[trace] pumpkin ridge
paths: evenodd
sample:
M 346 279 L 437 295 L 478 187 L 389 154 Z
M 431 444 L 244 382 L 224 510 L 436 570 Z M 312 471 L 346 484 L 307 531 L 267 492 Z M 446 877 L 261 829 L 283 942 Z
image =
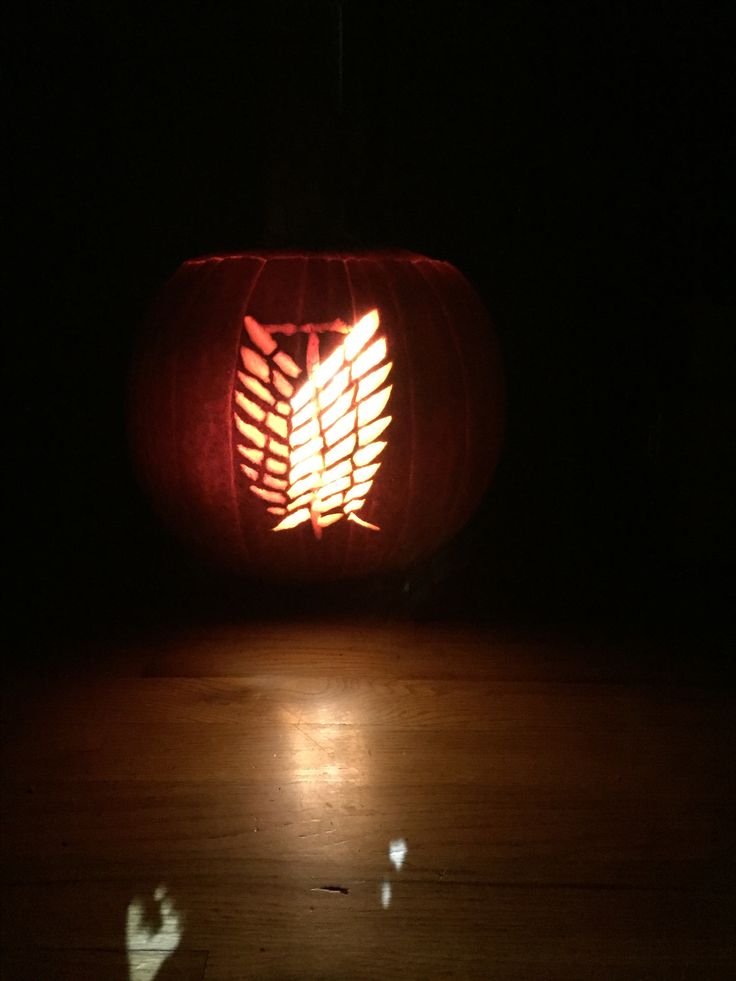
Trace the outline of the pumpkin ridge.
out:
M 417 272 L 434 296 L 436 304 L 441 311 L 445 322 L 447 333 L 451 336 L 453 346 L 457 359 L 460 376 L 462 380 L 464 413 L 462 430 L 463 434 L 463 463 L 454 486 L 453 502 L 451 508 L 453 513 L 457 511 L 465 483 L 471 460 L 470 437 L 469 429 L 470 425 L 467 408 L 469 387 L 468 376 L 459 341 L 445 303 L 440 294 L 435 283 L 425 274 L 423 269 L 419 268 Z
M 230 452 L 230 467 L 233 504 L 236 514 L 236 522 L 242 550 L 248 552 L 243 528 L 239 496 L 236 478 L 236 462 L 235 458 L 236 448 L 232 432 L 231 419 L 232 407 L 229 403 L 227 409 L 228 414 L 227 425 L 231 431 Z M 244 315 L 266 265 L 266 260 L 263 260 L 249 287 L 247 294 L 240 311 L 240 323 L 242 324 Z M 234 366 L 231 387 L 231 391 L 236 392 L 239 364 L 239 355 L 242 338 L 242 329 L 235 332 L 236 340 L 234 358 Z

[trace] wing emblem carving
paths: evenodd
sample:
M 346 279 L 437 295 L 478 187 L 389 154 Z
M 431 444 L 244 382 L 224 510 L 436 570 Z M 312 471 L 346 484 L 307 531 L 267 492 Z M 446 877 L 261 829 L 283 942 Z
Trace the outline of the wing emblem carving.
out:
M 339 320 L 328 323 L 263 325 L 250 316 L 244 316 L 243 340 L 234 398 L 234 419 L 240 467 L 252 493 L 263 501 L 267 512 L 275 518 L 274 531 L 285 531 L 309 522 L 317 539 L 329 525 L 345 519 L 375 532 L 381 529 L 360 516 L 381 465 L 380 457 L 386 446 L 386 431 L 393 417 L 385 414 L 393 387 L 387 382 L 392 368 L 385 337 L 379 333 L 380 317 L 375 308 L 351 326 Z M 283 336 L 307 334 L 306 365 L 300 366 L 280 345 Z M 320 339 L 331 332 L 342 335 L 338 344 L 323 361 L 320 356 Z

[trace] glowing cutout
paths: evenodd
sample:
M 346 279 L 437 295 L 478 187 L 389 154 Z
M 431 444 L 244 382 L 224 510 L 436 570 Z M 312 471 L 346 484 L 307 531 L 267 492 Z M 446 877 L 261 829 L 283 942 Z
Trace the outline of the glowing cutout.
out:
M 294 482 L 307 474 L 318 471 L 322 468 L 323 463 L 321 455 L 317 454 L 311 456 L 292 467 L 290 474 L 290 480 Z
M 258 447 L 263 448 L 266 442 L 266 437 L 254 426 L 243 421 L 236 412 L 235 417 L 235 423 L 240 433 L 248 439 Z
M 266 355 L 270 355 L 276 349 L 277 345 L 267 330 L 251 317 L 247 316 L 244 319 L 244 324 L 247 332 L 252 342 Z
M 273 383 L 278 392 L 285 398 L 290 399 L 293 394 L 293 387 L 279 371 L 275 370 L 273 372 Z
M 256 449 L 251 447 L 247 447 L 242 445 L 238 445 L 239 452 L 253 463 L 259 465 L 262 463 L 264 456 L 263 450 Z
M 313 384 L 316 390 L 321 390 L 326 387 L 344 363 L 345 358 L 344 345 L 337 348 L 329 358 L 318 367 L 312 376 Z
M 354 327 L 346 339 L 344 346 L 345 356 L 346 360 L 352 361 L 355 357 L 372 337 L 379 325 L 379 318 L 377 310 L 373 310 L 362 318 Z
M 337 376 L 318 396 L 319 410 L 325 410 L 344 392 L 348 385 L 350 380 L 350 369 L 346 366 Z
M 257 378 L 264 382 L 268 382 L 270 373 L 268 366 L 263 357 L 256 352 L 244 346 L 241 349 L 241 355 L 245 369 Z
M 262 422 L 266 417 L 266 413 L 260 406 L 248 399 L 239 392 L 236 395 L 236 404 L 249 415 L 253 419 L 258 422 Z
M 288 470 L 288 464 L 270 457 L 266 461 L 266 470 L 275 474 L 286 474 Z
M 321 424 L 324 429 L 328 429 L 349 411 L 353 403 L 355 394 L 355 386 L 351 390 L 345 393 L 338 398 L 331 407 L 323 411 L 321 418 Z
M 362 447 L 374 442 L 377 438 L 391 422 L 391 416 L 381 418 L 359 430 L 358 435 L 359 445 Z
M 375 420 L 381 413 L 385 407 L 391 394 L 392 386 L 387 386 L 386 388 L 368 398 L 359 405 L 358 412 L 357 425 L 361 427 L 366 424 Z
M 317 436 L 301 446 L 293 450 L 291 454 L 291 460 L 294 465 L 313 457 L 321 451 L 323 447 L 323 440 L 321 436 Z
M 280 352 L 275 355 L 273 359 L 285 374 L 290 376 L 296 379 L 301 374 L 301 370 L 289 356 L 285 352 Z
M 295 527 L 305 521 L 310 519 L 310 508 L 301 508 L 301 509 L 288 516 L 276 526 L 273 530 L 278 531 L 290 529 Z
M 263 479 L 264 484 L 268 487 L 279 490 L 286 490 L 288 487 L 288 481 L 273 477 L 269 474 L 264 474 Z M 257 479 L 257 473 L 256 477 L 251 479 Z
M 323 483 L 318 492 L 318 497 L 323 500 L 334 495 L 350 488 L 351 483 L 350 478 L 346 476 L 333 481 L 328 484 Z
M 377 457 L 387 445 L 386 442 L 375 442 L 356 451 L 354 455 L 354 462 L 361 467 L 369 463 Z
M 351 455 L 355 446 L 356 438 L 355 433 L 351 433 L 350 435 L 328 451 L 325 455 L 325 465 L 328 467 L 346 457 Z
M 272 530 L 285 531 L 310 521 L 315 536 L 320 539 L 322 530 L 344 517 L 363 528 L 378 531 L 380 527 L 356 515 L 366 502 L 381 463 L 374 463 L 388 443 L 377 439 L 391 423 L 391 415 L 382 415 L 390 399 L 393 385 L 384 385 L 393 367 L 387 358 L 386 337 L 376 335 L 381 324 L 378 310 L 372 310 L 350 327 L 339 320 L 321 324 L 261 324 L 249 315 L 244 318 L 244 343 L 239 353 L 245 372 L 236 371 L 241 390 L 234 392 L 236 431 L 248 444 L 237 443 L 238 452 L 249 462 L 240 465 L 253 494 L 271 506 L 265 510 L 281 519 Z M 280 335 L 291 336 L 307 334 L 306 365 L 304 369 L 280 347 Z M 324 361 L 320 360 L 320 334 L 345 335 Z
M 391 368 L 391 362 L 372 372 L 368 375 L 360 380 L 358 384 L 358 395 L 357 399 L 359 403 L 367 396 L 381 386 L 388 376 Z
M 353 432 L 355 428 L 356 412 L 352 410 L 334 424 L 324 435 L 325 442 L 328 447 L 332 446 L 347 435 Z
M 285 419 L 281 417 L 269 412 L 266 418 L 266 424 L 274 433 L 282 438 L 286 439 L 288 434 L 288 427 Z
M 312 418 L 306 424 L 301 426 L 297 429 L 292 430 L 289 440 L 292 447 L 297 447 L 320 435 L 320 431 L 319 420 Z
M 274 403 L 275 399 L 269 390 L 259 381 L 254 377 L 243 372 L 239 371 L 238 377 L 242 385 L 265 402 L 270 405 Z
M 309 490 L 293 501 L 287 506 L 287 511 L 292 511 L 298 508 L 302 508 L 311 504 L 313 496 L 313 491 Z
M 269 439 L 268 448 L 271 453 L 288 459 L 289 454 L 287 446 L 273 439 Z
M 353 478 L 356 483 L 362 483 L 371 479 L 376 473 L 382 464 L 380 462 L 375 464 L 370 465 L 356 469 L 353 473 Z
M 251 492 L 269 502 L 275 504 L 286 504 L 286 497 L 281 493 L 275 491 L 271 491 L 251 484 L 250 488 Z
M 352 375 L 353 379 L 357 379 L 384 360 L 386 356 L 386 342 L 383 337 L 375 342 L 362 354 L 357 359 L 354 363 L 352 369 Z

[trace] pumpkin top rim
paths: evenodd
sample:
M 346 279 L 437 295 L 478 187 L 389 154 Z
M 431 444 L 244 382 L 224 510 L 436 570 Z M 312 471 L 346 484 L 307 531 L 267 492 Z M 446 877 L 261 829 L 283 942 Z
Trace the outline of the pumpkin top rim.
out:
M 451 267 L 451 263 L 446 260 L 432 258 L 409 250 L 397 249 L 332 250 L 280 249 L 253 249 L 242 251 L 206 254 L 186 260 L 181 265 L 186 266 L 232 260 L 255 259 L 267 261 L 281 259 L 318 259 L 338 261 L 350 260 L 373 261 L 397 260 L 414 264 L 423 263 Z

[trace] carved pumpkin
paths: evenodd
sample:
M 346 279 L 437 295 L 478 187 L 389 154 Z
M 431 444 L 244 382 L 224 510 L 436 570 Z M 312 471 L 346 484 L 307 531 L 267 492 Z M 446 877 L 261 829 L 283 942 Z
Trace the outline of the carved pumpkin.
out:
M 134 453 L 141 476 L 161 514 L 180 535 L 219 563 L 256 576 L 304 579 L 351 577 L 402 567 L 431 552 L 465 523 L 486 489 L 499 452 L 502 426 L 502 381 L 496 344 L 481 304 L 461 274 L 449 264 L 408 253 L 355 254 L 251 253 L 203 258 L 184 263 L 163 291 L 141 342 L 133 374 L 131 426 Z

